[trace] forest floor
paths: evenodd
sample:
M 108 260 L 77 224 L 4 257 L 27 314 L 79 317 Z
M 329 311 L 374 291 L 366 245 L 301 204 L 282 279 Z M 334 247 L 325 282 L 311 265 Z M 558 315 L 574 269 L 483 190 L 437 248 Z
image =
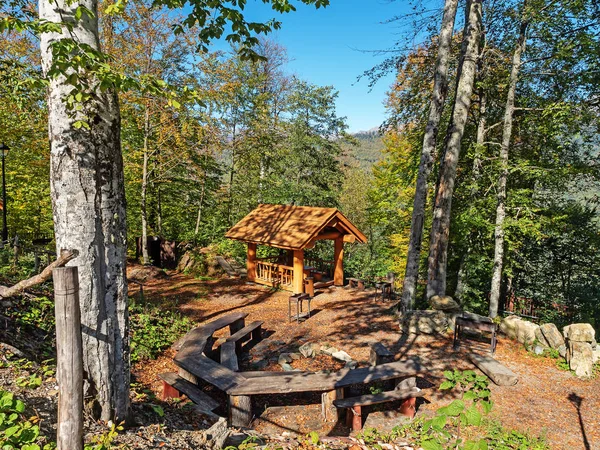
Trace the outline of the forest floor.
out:
M 469 346 L 462 346 L 459 351 L 453 351 L 451 337 L 402 336 L 396 316 L 390 312 L 391 303 L 382 301 L 373 291 L 362 291 L 346 288 L 330 288 L 316 295 L 312 303 L 313 313 L 311 319 L 298 323 L 288 323 L 288 293 L 230 278 L 198 279 L 187 275 L 171 273 L 168 277 L 150 279 L 144 285 L 145 301 L 158 304 L 166 301 L 196 322 L 210 321 L 230 312 L 247 312 L 247 321 L 262 320 L 265 339 L 251 350 L 242 367 L 252 370 L 277 370 L 277 356 L 283 352 L 294 352 L 305 342 L 326 343 L 346 352 L 362 366 L 368 365 L 370 343 L 381 342 L 394 352 L 399 360 L 409 356 L 419 356 L 431 369 L 418 383 L 423 387 L 433 387 L 426 396 L 426 401 L 418 407 L 418 414 L 429 414 L 450 400 L 449 394 L 437 391 L 445 370 L 474 368 L 465 358 Z M 519 384 L 511 387 L 491 386 L 494 409 L 492 414 L 506 428 L 537 435 L 545 435 L 553 449 L 600 449 L 600 394 L 598 379 L 583 381 L 556 367 L 556 360 L 532 355 L 521 346 L 509 340 L 500 338 L 495 357 L 519 376 Z M 256 403 L 256 418 L 252 426 L 259 432 L 280 432 L 303 434 L 311 430 L 330 436 L 349 434 L 341 425 L 334 427 L 321 422 L 319 399 L 307 397 L 302 399 L 291 396 L 263 396 Z M 161 390 L 158 373 L 176 369 L 172 361 L 174 350 L 169 350 L 153 361 L 147 361 L 134 367 L 135 380 L 157 393 Z M 366 425 L 389 427 L 402 419 L 385 407 L 370 414 Z M 317 371 L 329 363 L 320 358 L 312 367 L 301 367 Z M 134 299 L 139 296 L 138 288 L 131 284 L 130 294 Z M 293 402 L 301 406 L 290 407 Z

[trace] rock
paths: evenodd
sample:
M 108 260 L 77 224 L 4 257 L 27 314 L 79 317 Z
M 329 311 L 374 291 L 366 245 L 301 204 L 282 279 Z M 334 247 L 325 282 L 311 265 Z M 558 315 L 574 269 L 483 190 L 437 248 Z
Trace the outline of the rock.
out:
M 600 361 L 600 348 L 596 348 L 596 349 L 592 351 L 592 359 L 594 364 L 599 363 Z
M 287 372 L 294 371 L 294 369 L 291 365 L 287 363 L 282 363 L 284 364 L 280 364 L 283 370 Z
M 351 361 L 347 361 L 345 365 L 345 368 L 354 369 L 358 366 L 358 362 L 353 360 L 349 360 Z
M 566 358 L 567 352 L 566 344 L 563 344 L 557 349 L 559 353 L 559 354 L 562 358 Z
M 593 327 L 588 323 L 578 323 L 569 325 L 563 328 L 563 333 L 564 337 L 570 341 L 577 342 L 582 342 L 593 343 L 595 336 L 595 331 Z
M 538 345 L 542 347 L 542 348 L 546 348 L 550 347 L 550 346 L 543 334 L 540 328 L 535 329 L 535 337 Z
M 500 324 L 500 331 L 509 337 L 525 345 L 532 345 L 536 338 L 536 331 L 539 327 L 539 326 L 531 322 L 524 320 L 519 317 L 513 315 L 505 318 Z
M 278 358 L 278 363 L 281 365 L 292 362 L 292 357 L 287 353 L 281 353 Z
M 555 324 L 551 323 L 547 323 L 540 326 L 540 330 L 549 346 L 554 349 L 560 349 L 561 346 L 563 346 L 566 352 L 565 342 L 562 335 L 559 331 Z
M 567 357 L 571 370 L 575 371 L 576 376 L 584 378 L 588 378 L 592 376 L 593 372 L 593 354 L 591 344 L 587 342 L 571 341 L 570 340 Z
M 290 356 L 292 360 L 297 360 L 303 357 L 302 356 L 300 353 L 292 353 L 288 355 Z
M 544 347 L 538 344 L 539 345 L 535 345 L 533 352 L 537 355 L 541 355 L 544 353 L 544 349 L 548 347 Z
M 330 356 L 339 351 L 337 348 L 328 346 L 322 346 L 320 350 L 322 354 L 328 355 Z
M 312 343 L 306 343 L 299 347 L 299 351 L 304 357 L 311 358 L 315 356 L 316 352 L 314 347 Z
M 352 359 L 350 355 L 343 351 L 337 351 L 331 355 L 332 357 L 341 361 L 348 362 L 352 361 Z
M 443 311 L 427 310 L 411 310 L 413 311 L 408 311 L 402 316 L 401 323 L 401 329 L 404 334 L 417 334 L 421 333 L 428 334 L 441 334 L 447 332 L 449 325 L 448 320 Z
M 596 339 L 593 339 L 591 343 L 592 349 L 595 350 L 597 349 L 597 343 Z
M 432 310 L 447 311 L 456 311 L 460 310 L 460 306 L 452 297 L 448 296 L 441 296 L 435 295 L 428 300 Z

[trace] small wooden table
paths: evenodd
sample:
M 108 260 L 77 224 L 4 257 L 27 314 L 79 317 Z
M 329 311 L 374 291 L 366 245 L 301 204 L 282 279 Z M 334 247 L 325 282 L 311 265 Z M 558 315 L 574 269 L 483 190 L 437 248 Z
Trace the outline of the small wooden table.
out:
M 310 318 L 311 310 L 310 304 L 312 299 L 309 294 L 303 293 L 305 294 L 297 294 L 289 296 L 288 311 L 288 319 L 290 323 L 295 318 L 299 324 L 301 318 L 305 319 Z M 296 307 L 296 314 L 292 316 L 292 304 L 295 303 Z M 303 304 L 306 300 L 307 306 L 307 312 L 303 312 Z
M 455 350 L 459 348 L 460 332 L 463 328 L 473 329 L 491 333 L 491 354 L 493 355 L 495 352 L 497 341 L 496 335 L 497 329 L 497 325 L 490 320 L 492 319 L 484 320 L 466 317 L 456 317 L 455 322 L 455 327 L 453 343 L 453 347 Z

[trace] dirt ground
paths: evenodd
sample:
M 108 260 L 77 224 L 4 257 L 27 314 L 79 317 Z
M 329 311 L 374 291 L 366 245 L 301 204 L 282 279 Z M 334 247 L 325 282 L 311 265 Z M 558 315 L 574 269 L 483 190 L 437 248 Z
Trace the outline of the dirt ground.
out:
M 419 407 L 418 414 L 427 414 L 448 401 L 437 389 L 444 370 L 473 368 L 466 358 L 467 345 L 457 352 L 452 350 L 450 337 L 434 338 L 425 335 L 405 337 L 399 332 L 398 319 L 388 311 L 392 303 L 382 301 L 373 291 L 362 291 L 346 288 L 331 288 L 317 295 L 312 302 L 312 318 L 300 323 L 288 322 L 288 293 L 274 291 L 265 287 L 227 278 L 203 280 L 180 274 L 171 274 L 165 278 L 149 280 L 144 285 L 145 299 L 153 303 L 169 303 L 197 322 L 211 321 L 227 313 L 242 311 L 248 313 L 247 321 L 262 320 L 265 340 L 251 350 L 247 361 L 242 361 L 242 366 L 255 370 L 272 369 L 280 352 L 294 351 L 305 342 L 326 343 L 345 351 L 361 365 L 366 365 L 369 357 L 369 343 L 381 342 L 393 351 L 400 360 L 408 356 L 419 356 L 430 370 L 418 383 L 424 387 L 433 387 Z M 500 339 L 495 357 L 519 375 L 519 383 L 512 387 L 491 386 L 495 403 L 494 414 L 506 428 L 545 435 L 554 449 L 600 449 L 600 384 L 598 380 L 582 381 L 567 372 L 557 369 L 554 360 L 533 356 L 518 345 L 506 339 Z M 339 426 L 332 428 L 321 422 L 319 398 L 284 396 L 257 398 L 253 427 L 261 432 L 282 431 L 304 433 L 311 429 L 320 431 L 321 435 L 347 435 L 347 431 Z M 159 392 L 161 385 L 156 374 L 176 369 L 172 362 L 173 351 L 169 350 L 155 361 L 148 362 L 133 368 L 137 381 Z M 366 420 L 375 425 L 401 420 L 389 410 L 375 412 Z M 139 297 L 138 287 L 130 284 L 130 296 Z

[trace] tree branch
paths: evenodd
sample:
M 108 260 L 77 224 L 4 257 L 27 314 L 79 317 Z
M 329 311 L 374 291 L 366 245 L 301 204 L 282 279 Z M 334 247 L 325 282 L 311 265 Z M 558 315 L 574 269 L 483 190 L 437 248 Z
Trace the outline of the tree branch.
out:
M 20 293 L 26 289 L 41 283 L 51 277 L 53 269 L 64 266 L 70 261 L 78 256 L 78 250 L 62 250 L 59 258 L 48 266 L 40 273 L 28 279 L 23 280 L 11 287 L 0 286 L 0 297 L 5 298 L 11 297 Z

